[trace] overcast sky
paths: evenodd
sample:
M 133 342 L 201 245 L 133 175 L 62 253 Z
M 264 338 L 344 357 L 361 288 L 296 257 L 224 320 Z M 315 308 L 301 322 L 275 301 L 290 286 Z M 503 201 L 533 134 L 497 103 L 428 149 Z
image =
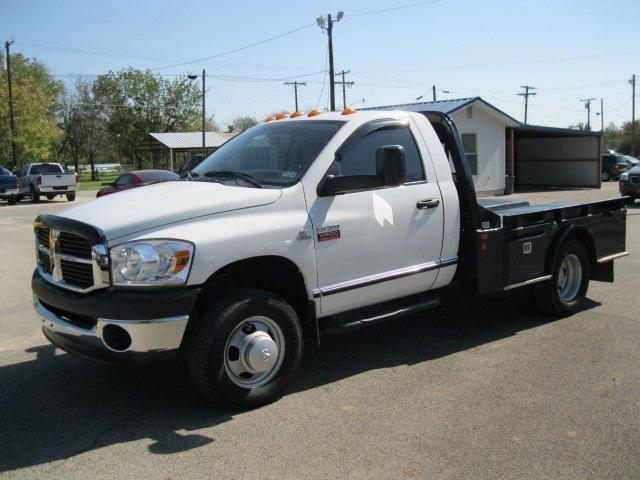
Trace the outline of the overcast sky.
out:
M 223 126 L 238 115 L 264 116 L 278 110 L 293 110 L 293 90 L 283 85 L 283 79 L 297 77 L 308 84 L 300 88 L 300 107 L 327 106 L 326 51 L 326 35 L 314 24 L 317 16 L 344 10 L 345 18 L 334 26 L 335 69 L 352 70 L 347 79 L 356 82 L 347 92 L 347 104 L 365 98 L 367 106 L 412 102 L 426 91 L 431 99 L 431 84 L 451 93 L 438 93 L 439 99 L 480 96 L 520 120 L 523 115 L 523 98 L 516 95 L 521 84 L 539 88 L 530 103 L 529 123 L 564 127 L 587 119 L 581 98 L 596 97 L 593 111 L 600 111 L 599 98 L 604 98 L 605 121 L 621 122 L 631 118 L 631 89 L 628 80 L 634 72 L 639 74 L 640 46 L 638 39 L 640 16 L 637 1 L 547 0 L 541 1 L 445 0 L 382 12 L 361 14 L 419 3 L 419 0 L 316 1 L 227 1 L 49 1 L 3 0 L 0 6 L 0 34 L 3 40 L 15 36 L 13 51 L 41 59 L 63 80 L 71 74 L 100 74 L 129 65 L 167 75 L 198 73 L 206 67 L 208 78 L 207 108 Z M 312 24 L 306 28 L 267 43 L 211 59 L 168 68 L 164 67 L 224 52 Z M 592 125 L 599 126 L 601 120 L 592 113 Z M 342 105 L 341 92 L 336 90 L 337 104 Z

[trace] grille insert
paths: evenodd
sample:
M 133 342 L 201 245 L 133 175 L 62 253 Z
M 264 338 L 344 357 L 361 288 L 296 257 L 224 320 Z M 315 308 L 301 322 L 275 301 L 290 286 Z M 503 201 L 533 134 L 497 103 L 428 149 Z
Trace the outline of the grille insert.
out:
M 49 244 L 49 239 L 50 229 L 46 227 L 38 227 L 36 233 L 38 241 L 40 244 L 48 248 Z
M 51 260 L 49 254 L 45 252 L 39 250 L 38 254 L 39 262 L 41 267 L 46 273 L 50 274 L 52 273 Z
M 61 232 L 59 239 L 59 252 L 65 254 L 83 258 L 91 258 L 91 244 L 84 238 L 78 235 L 66 232 Z
M 91 264 L 87 264 L 75 262 L 63 259 L 61 259 L 60 262 L 62 276 L 64 281 L 71 284 L 79 286 L 82 288 L 87 288 L 93 285 L 93 269 Z

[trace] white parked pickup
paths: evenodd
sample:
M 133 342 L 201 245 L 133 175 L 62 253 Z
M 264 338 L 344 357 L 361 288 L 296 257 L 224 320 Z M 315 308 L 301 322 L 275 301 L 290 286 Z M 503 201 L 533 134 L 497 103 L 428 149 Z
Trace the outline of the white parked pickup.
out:
M 57 163 L 31 163 L 23 166 L 20 176 L 20 195 L 23 197 L 28 196 L 34 204 L 39 202 L 42 195 L 51 200 L 57 196 L 65 195 L 67 200 L 71 201 L 75 200 L 76 191 L 78 190 L 78 176 L 74 173 L 65 173 L 61 165 Z
M 532 206 L 525 202 L 477 200 L 463 145 L 450 118 L 443 114 L 394 111 L 348 112 L 316 113 L 259 124 L 228 141 L 185 175 L 184 179 L 111 194 L 54 215 L 41 215 L 35 222 L 37 265 L 32 281 L 34 300 L 47 339 L 67 351 L 113 363 L 149 362 L 183 352 L 194 383 L 209 399 L 232 408 L 249 408 L 279 398 L 295 375 L 302 360 L 304 335 L 319 344 L 321 336 L 418 313 L 429 322 L 428 310 L 443 302 L 443 289 L 453 283 L 469 293 L 522 292 L 543 311 L 556 316 L 570 315 L 580 308 L 590 280 L 613 282 L 614 259 L 625 255 L 626 209 L 621 198 L 597 202 Z

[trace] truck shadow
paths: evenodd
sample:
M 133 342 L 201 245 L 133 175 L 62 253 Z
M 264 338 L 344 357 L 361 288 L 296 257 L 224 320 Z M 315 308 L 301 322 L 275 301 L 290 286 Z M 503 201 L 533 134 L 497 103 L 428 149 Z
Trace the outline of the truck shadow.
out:
M 138 369 L 118 368 L 94 363 L 65 354 L 48 345 L 27 350 L 36 359 L 0 367 L 0 422 L 0 472 L 61 460 L 111 445 L 149 438 L 154 442 L 147 448 L 153 454 L 169 454 L 193 449 L 215 442 L 214 438 L 193 432 L 234 420 L 231 414 L 212 407 L 192 388 L 181 365 L 165 365 Z M 307 345 L 304 363 L 297 381 L 289 390 L 288 395 L 325 385 L 374 369 L 425 362 L 507 337 L 551 321 L 537 314 L 524 311 L 508 296 L 501 298 L 453 298 L 450 304 L 406 319 L 338 336 L 322 337 L 322 347 Z M 588 301 L 585 310 L 598 306 L 596 302 Z

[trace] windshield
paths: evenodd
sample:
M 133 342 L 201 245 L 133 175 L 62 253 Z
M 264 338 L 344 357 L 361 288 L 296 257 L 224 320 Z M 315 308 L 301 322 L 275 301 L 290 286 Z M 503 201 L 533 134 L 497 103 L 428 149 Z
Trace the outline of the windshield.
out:
M 295 184 L 302 176 L 323 148 L 345 122 L 339 121 L 325 121 L 306 120 L 277 123 L 266 123 L 253 127 L 224 144 L 194 168 L 193 174 L 204 177 L 208 172 L 237 172 L 249 176 L 262 184 L 281 187 Z

